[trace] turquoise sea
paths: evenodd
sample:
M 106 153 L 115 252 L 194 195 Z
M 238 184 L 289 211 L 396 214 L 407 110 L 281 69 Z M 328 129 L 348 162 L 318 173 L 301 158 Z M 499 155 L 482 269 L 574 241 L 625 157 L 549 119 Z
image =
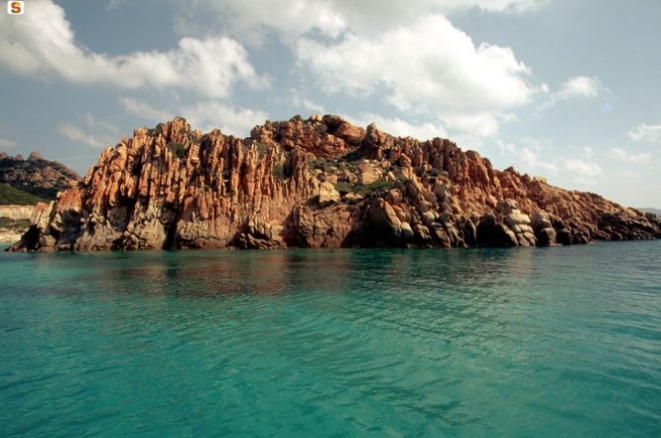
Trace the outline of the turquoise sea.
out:
M 646 242 L 604 243 L 576 247 L 452 250 L 320 250 L 114 253 L 94 254 L 0 254 L 0 437 L 639 437 L 661 437 L 661 241 Z

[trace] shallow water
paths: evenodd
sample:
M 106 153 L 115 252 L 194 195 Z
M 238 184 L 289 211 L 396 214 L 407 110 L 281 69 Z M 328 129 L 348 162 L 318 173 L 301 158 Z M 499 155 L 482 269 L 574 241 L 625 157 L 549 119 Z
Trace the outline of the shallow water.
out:
M 0 436 L 237 436 L 328 437 L 367 436 L 556 437 L 661 436 L 661 241 L 537 249 L 479 250 L 322 250 L 116 253 L 96 254 L 0 254 Z

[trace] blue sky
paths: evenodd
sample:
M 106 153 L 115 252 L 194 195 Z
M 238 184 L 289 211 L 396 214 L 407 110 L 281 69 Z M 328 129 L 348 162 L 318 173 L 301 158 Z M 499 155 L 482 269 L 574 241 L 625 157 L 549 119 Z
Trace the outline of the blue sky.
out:
M 179 114 L 204 131 L 216 127 L 242 138 L 263 121 L 287 119 L 296 114 L 333 113 L 364 126 L 374 121 L 386 132 L 425 139 L 440 136 L 455 140 L 462 148 L 477 150 L 501 169 L 512 165 L 519 171 L 542 176 L 560 187 L 596 192 L 625 205 L 661 207 L 661 36 L 661 3 L 657 0 L 414 0 L 317 0 L 278 2 L 263 0 L 113 0 L 79 1 L 26 0 L 24 15 L 9 16 L 3 5 L 0 28 L 0 150 L 16 155 L 36 150 L 83 173 L 103 150 L 142 125 L 150 127 Z

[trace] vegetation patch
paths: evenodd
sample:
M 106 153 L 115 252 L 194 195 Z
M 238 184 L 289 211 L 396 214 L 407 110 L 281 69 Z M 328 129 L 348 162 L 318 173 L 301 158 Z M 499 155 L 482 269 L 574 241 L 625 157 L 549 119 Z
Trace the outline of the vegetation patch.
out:
M 8 229 L 14 231 L 25 231 L 30 225 L 30 221 L 26 219 L 24 220 L 15 220 L 7 218 L 0 218 L 0 229 Z
M 338 192 L 343 193 L 345 193 L 354 192 L 356 186 L 348 182 L 344 181 L 340 181 L 335 184 L 335 188 Z
M 160 123 L 156 125 L 156 127 L 148 134 L 156 136 L 161 135 L 162 135 L 163 131 L 165 126 L 164 123 Z
M 358 188 L 357 193 L 358 193 L 364 196 L 368 195 L 374 192 L 385 192 L 391 190 L 397 186 L 397 181 L 387 181 L 383 179 L 379 179 L 369 184 L 362 185 L 358 185 L 357 188 Z
M 47 202 L 46 199 L 42 198 L 15 188 L 9 184 L 3 183 L 0 186 L 0 205 L 34 205 L 40 202 Z
M 275 164 L 273 167 L 273 174 L 276 180 L 281 181 L 283 181 L 285 178 L 284 165 L 280 163 L 279 164 Z
M 335 185 L 336 190 L 341 193 L 348 193 L 350 192 L 366 196 L 376 193 L 386 192 L 396 187 L 397 187 L 397 181 L 389 181 L 382 179 L 380 179 L 369 184 L 357 184 L 355 185 L 348 182 L 337 182 Z
M 259 158 L 262 158 L 266 156 L 270 147 L 270 146 L 261 142 L 254 141 L 250 146 L 254 146 Z
M 446 177 L 448 176 L 447 172 L 440 170 L 436 168 L 431 168 L 428 172 L 431 176 L 438 177 Z
M 170 142 L 167 146 L 168 150 L 177 158 L 181 158 L 185 157 L 186 153 L 186 148 L 183 144 L 175 142 Z

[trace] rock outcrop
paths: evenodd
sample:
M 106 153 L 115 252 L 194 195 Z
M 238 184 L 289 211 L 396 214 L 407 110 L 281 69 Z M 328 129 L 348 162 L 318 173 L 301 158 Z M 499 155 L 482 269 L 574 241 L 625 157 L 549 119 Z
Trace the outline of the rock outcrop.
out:
M 136 129 L 132 138 L 124 138 L 115 146 L 104 151 L 82 181 L 62 193 L 55 202 L 37 207 L 31 228 L 12 250 L 130 250 L 135 249 L 341 247 L 428 247 L 521 246 L 586 243 L 592 240 L 652 239 L 661 237 L 661 224 L 655 216 L 622 207 L 595 194 L 569 191 L 548 185 L 544 179 L 521 175 L 513 169 L 494 170 L 489 160 L 472 151 L 463 151 L 449 140 L 438 138 L 426 141 L 390 136 L 372 124 L 363 130 L 334 115 L 269 122 L 254 128 L 249 138 L 239 139 L 216 130 L 206 134 L 191 129 L 184 119 L 178 118 L 150 129 Z
M 77 173 L 58 162 L 47 160 L 37 152 L 32 152 L 26 161 L 20 154 L 15 157 L 0 152 L 0 183 L 6 183 L 17 189 L 45 199 L 55 199 L 58 192 L 68 189 L 72 183 L 80 182 L 80 177 Z
M 5 218 L 17 221 L 18 220 L 23 220 L 30 219 L 34 216 L 35 206 L 31 205 L 0 205 L 0 218 Z

